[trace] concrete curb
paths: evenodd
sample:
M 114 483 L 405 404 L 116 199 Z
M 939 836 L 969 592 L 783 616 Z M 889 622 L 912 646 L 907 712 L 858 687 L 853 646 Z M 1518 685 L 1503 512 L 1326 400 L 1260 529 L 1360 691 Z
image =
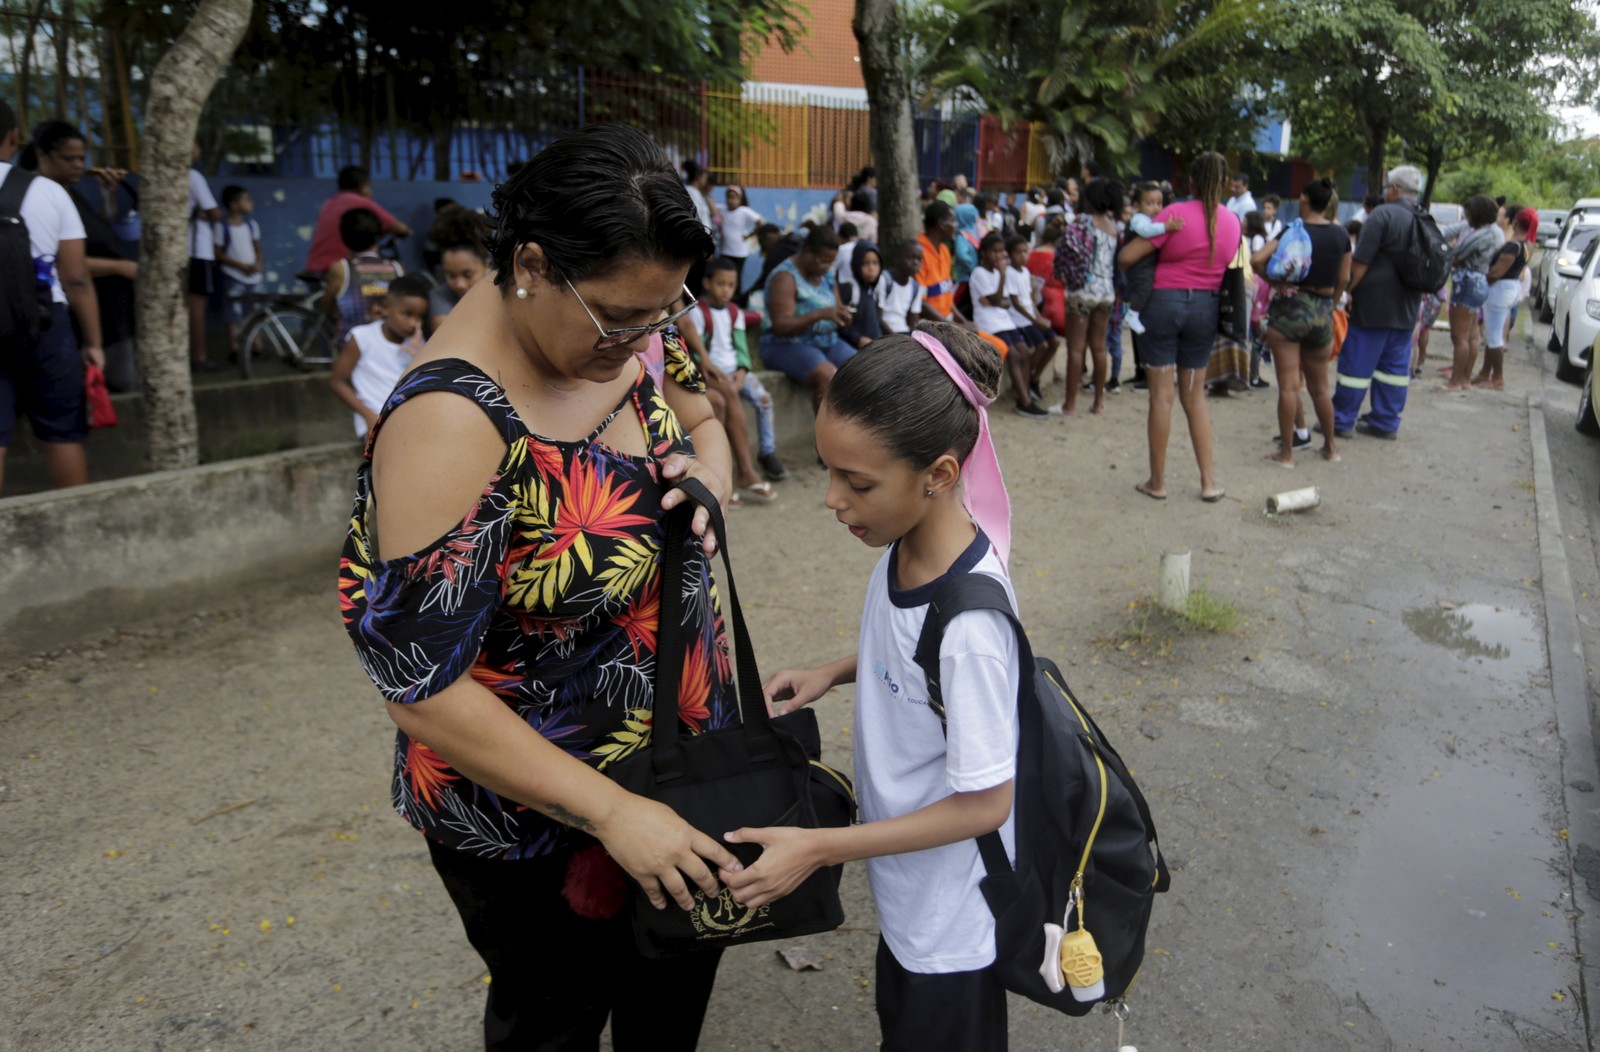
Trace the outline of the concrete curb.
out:
M 1528 400 L 1531 450 L 1533 457 L 1537 524 L 1551 685 L 1563 748 L 1562 773 L 1564 800 L 1569 822 L 1567 846 L 1572 882 L 1576 952 L 1581 975 L 1584 1018 L 1590 1048 L 1600 1047 L 1600 1006 L 1593 1003 L 1600 994 L 1600 915 L 1600 864 L 1593 853 L 1600 850 L 1600 758 L 1596 752 L 1596 712 L 1591 704 L 1574 592 L 1567 564 L 1542 400 L 1531 395 Z M 1587 792 L 1573 787 L 1580 783 L 1589 786 Z M 1596 964 L 1589 960 L 1592 947 Z

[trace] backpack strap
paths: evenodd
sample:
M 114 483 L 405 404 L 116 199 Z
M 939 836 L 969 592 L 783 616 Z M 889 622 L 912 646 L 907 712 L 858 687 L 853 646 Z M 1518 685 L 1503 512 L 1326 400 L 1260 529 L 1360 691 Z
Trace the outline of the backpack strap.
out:
M 914 654 L 914 660 L 923 671 L 929 694 L 928 706 L 939 718 L 942 732 L 948 733 L 946 713 L 938 680 L 940 647 L 948 625 L 959 614 L 974 610 L 991 610 L 1001 614 L 1010 622 L 1017 638 L 1020 670 L 1018 691 L 1019 733 L 1026 736 L 1029 732 L 1020 726 L 1034 707 L 1024 703 L 1031 698 L 1034 661 L 1030 644 L 1003 585 L 995 577 L 980 573 L 967 573 L 950 579 L 940 586 L 929 606 Z M 987 873 L 992 876 L 1012 873 L 1012 867 L 997 829 L 977 837 L 976 842 Z
M 34 173 L 13 165 L 0 188 L 0 212 L 20 216 L 22 204 L 29 186 L 35 177 Z

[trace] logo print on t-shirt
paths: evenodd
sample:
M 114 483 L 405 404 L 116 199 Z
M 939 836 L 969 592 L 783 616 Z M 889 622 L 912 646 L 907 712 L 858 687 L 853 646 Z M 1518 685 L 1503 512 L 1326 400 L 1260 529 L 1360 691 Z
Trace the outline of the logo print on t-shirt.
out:
M 879 660 L 874 662 L 874 676 L 886 685 L 891 695 L 900 700 L 904 700 L 917 705 L 927 705 L 926 699 L 915 698 L 903 691 L 901 685 L 892 678 L 887 667 L 883 661 Z

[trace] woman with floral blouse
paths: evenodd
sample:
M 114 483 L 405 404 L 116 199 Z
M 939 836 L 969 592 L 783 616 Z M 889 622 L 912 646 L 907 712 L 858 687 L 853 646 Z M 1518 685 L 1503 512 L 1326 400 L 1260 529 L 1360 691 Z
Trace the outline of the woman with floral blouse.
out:
M 495 192 L 492 280 L 465 294 L 394 389 L 369 437 L 339 577 L 343 616 L 363 665 L 383 695 L 397 727 L 393 796 L 397 811 L 425 836 L 434 863 L 491 975 L 484 1029 L 488 1049 L 594 1048 L 609 1016 L 616 1049 L 693 1049 L 718 965 L 716 950 L 662 963 L 638 955 L 623 902 L 630 876 L 659 908 L 688 908 L 694 887 L 716 894 L 715 866 L 739 867 L 729 851 L 660 804 L 624 791 L 602 773 L 606 766 L 649 744 L 661 590 L 678 588 L 685 596 L 690 644 L 683 663 L 678 719 L 689 734 L 737 722 L 725 635 L 710 575 L 704 510 L 696 512 L 690 560 L 681 580 L 661 581 L 662 515 L 687 498 L 674 482 L 695 476 L 723 501 L 730 493 L 730 451 L 666 308 L 683 295 L 686 275 L 714 246 L 668 160 L 643 132 L 600 124 L 551 145 Z M 657 332 L 663 335 L 665 374 L 658 382 L 637 355 Z

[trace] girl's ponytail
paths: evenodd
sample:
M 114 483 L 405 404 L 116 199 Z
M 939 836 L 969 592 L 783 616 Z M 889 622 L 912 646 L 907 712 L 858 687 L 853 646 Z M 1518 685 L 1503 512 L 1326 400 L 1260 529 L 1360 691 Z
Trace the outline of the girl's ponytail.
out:
M 933 357 L 908 334 L 894 334 L 873 342 L 841 367 L 828 386 L 822 403 L 832 415 L 855 422 L 877 436 L 891 453 L 920 471 L 948 452 L 964 463 L 977 443 L 979 432 L 978 412 Z M 916 329 L 937 339 L 982 392 L 991 399 L 998 393 L 1003 365 L 996 349 L 976 334 L 946 322 L 920 322 Z

